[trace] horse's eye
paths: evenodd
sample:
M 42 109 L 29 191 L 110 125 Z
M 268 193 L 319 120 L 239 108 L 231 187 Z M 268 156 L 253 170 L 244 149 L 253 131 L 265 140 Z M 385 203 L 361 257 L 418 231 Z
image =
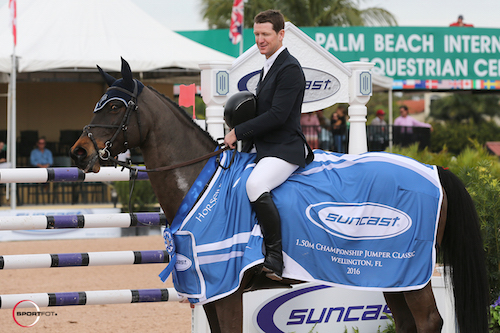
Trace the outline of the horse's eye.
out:
M 119 106 L 115 104 L 111 104 L 110 108 L 112 112 L 113 111 L 117 111 L 119 108 Z

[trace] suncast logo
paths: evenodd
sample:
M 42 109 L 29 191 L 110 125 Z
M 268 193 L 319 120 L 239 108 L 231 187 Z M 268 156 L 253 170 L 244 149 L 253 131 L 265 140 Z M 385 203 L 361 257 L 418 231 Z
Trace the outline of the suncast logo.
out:
M 334 76 L 326 72 L 312 68 L 303 68 L 304 73 L 306 80 L 306 88 L 303 102 L 305 103 L 319 101 L 327 98 L 333 95 L 339 91 L 340 87 L 340 81 Z
M 391 314 L 390 310 L 381 296 L 361 294 L 357 291 L 347 291 L 351 296 L 350 300 L 345 300 L 346 292 L 324 285 L 312 285 L 314 286 L 299 287 L 270 298 L 260 305 L 253 314 L 253 324 L 260 332 L 271 333 L 298 332 L 340 332 L 339 327 L 343 330 L 347 325 L 360 327 L 360 331 L 370 331 L 384 323 L 388 322 L 386 314 Z M 341 297 L 341 299 L 334 298 Z
M 412 226 L 412 219 L 405 213 L 392 207 L 375 203 L 346 203 L 324 202 L 308 206 L 306 210 L 306 214 L 309 220 L 314 224 L 329 233 L 335 236 L 350 240 L 375 239 L 381 239 L 394 237 L 407 231 Z
M 326 72 L 317 69 L 304 67 L 303 69 L 306 80 L 305 93 L 303 103 L 313 102 L 325 99 L 333 95 L 339 91 L 340 87 L 340 81 L 334 76 Z M 240 79 L 237 84 L 239 92 L 247 90 L 255 94 L 260 75 L 260 70 L 258 70 L 247 74 Z

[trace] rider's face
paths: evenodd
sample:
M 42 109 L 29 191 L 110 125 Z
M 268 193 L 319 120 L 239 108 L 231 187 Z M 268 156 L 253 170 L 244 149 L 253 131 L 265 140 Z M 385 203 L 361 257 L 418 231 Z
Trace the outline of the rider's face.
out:
M 278 33 L 273 29 L 273 25 L 269 21 L 264 23 L 254 23 L 254 32 L 256 45 L 258 46 L 260 53 L 264 55 L 268 58 L 274 54 L 282 45 L 282 39 L 283 41 L 285 31 L 282 28 Z

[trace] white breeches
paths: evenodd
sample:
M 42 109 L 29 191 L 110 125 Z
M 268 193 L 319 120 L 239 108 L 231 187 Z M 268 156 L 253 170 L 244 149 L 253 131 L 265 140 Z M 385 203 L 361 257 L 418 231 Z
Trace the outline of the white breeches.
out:
M 256 165 L 247 180 L 246 187 L 247 194 L 250 202 L 255 202 L 264 192 L 269 192 L 280 185 L 287 180 L 290 176 L 299 166 L 295 165 L 276 157 L 264 157 Z

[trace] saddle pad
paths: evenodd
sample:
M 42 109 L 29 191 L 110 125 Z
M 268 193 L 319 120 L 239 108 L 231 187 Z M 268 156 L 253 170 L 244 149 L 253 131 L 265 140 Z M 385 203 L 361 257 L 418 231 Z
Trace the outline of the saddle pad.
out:
M 284 277 L 298 280 L 322 283 L 341 287 L 381 291 L 399 291 L 419 289 L 427 284 L 433 272 L 435 260 L 435 238 L 442 197 L 442 191 L 436 167 L 422 164 L 412 159 L 398 155 L 380 152 L 357 155 L 340 154 L 315 150 L 315 160 L 305 168 L 299 168 L 287 181 L 271 192 L 281 215 L 284 259 Z M 164 235 L 174 257 L 172 261 L 174 285 L 179 293 L 189 298 L 191 302 L 203 304 L 227 296 L 237 289 L 245 270 L 263 262 L 263 241 L 261 231 L 246 194 L 245 183 L 254 166 L 255 155 L 235 152 L 223 152 L 220 164 L 226 166 L 234 159 L 229 169 L 216 168 L 211 160 L 199 177 L 212 176 L 207 188 L 195 203 L 194 197 L 198 198 L 199 188 L 185 198 L 186 202 L 193 202 L 194 206 L 182 205 L 171 227 Z

